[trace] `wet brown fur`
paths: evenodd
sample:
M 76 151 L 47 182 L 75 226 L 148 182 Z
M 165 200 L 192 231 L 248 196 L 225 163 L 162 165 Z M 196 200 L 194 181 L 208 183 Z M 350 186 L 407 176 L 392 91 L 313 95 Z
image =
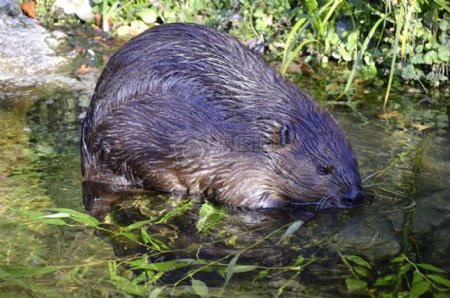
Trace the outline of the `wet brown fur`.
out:
M 81 153 L 82 157 L 82 174 L 86 180 L 105 180 L 110 182 L 185 194 L 199 194 L 214 200 L 234 205 L 256 208 L 267 208 L 291 205 L 314 205 L 318 208 L 339 207 L 351 207 L 362 192 L 357 162 L 349 143 L 338 123 L 313 99 L 281 76 L 260 58 L 232 37 L 205 26 L 190 24 L 169 24 L 150 29 L 124 45 L 108 62 L 97 84 L 88 113 L 83 124 Z

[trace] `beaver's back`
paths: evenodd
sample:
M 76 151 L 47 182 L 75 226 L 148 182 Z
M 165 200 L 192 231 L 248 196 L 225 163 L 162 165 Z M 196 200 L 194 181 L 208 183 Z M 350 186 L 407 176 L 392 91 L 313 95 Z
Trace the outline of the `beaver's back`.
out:
M 282 96 L 290 91 L 298 93 L 296 89 L 289 88 L 283 79 L 258 56 L 245 47 L 238 41 L 230 36 L 213 29 L 201 25 L 176 23 L 153 28 L 133 39 L 122 47 L 109 61 L 98 82 L 93 98 L 94 105 L 90 112 L 93 126 L 101 122 L 103 117 L 116 107 L 121 105 L 136 94 L 144 92 L 164 92 L 175 91 L 194 98 L 202 96 L 212 100 L 216 98 L 229 99 L 231 108 L 253 105 L 257 109 L 262 103 L 256 95 L 277 98 L 276 103 L 286 104 L 286 96 Z M 238 107 L 240 101 L 245 103 Z

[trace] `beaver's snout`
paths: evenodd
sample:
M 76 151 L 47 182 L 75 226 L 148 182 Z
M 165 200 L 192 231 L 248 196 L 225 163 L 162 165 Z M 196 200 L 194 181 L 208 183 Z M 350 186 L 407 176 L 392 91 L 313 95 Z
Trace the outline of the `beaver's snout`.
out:
M 364 193 L 361 187 L 360 188 L 359 186 L 354 188 L 350 191 L 343 195 L 339 198 L 339 205 L 343 208 L 351 208 L 355 206 L 359 203 L 364 199 Z

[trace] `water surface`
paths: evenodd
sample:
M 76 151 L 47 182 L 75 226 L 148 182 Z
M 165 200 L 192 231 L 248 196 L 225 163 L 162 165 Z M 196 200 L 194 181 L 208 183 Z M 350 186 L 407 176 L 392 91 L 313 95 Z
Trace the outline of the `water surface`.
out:
M 450 250 L 450 187 L 448 180 L 450 173 L 450 104 L 420 92 L 399 92 L 393 94 L 387 107 L 389 114 L 383 115 L 381 98 L 385 89 L 372 87 L 354 95 L 352 100 L 359 103 L 351 108 L 346 105 L 328 105 L 330 110 L 344 127 L 357 154 L 365 187 L 375 196 L 353 210 L 330 210 L 316 215 L 288 210 L 277 212 L 257 212 L 245 210 L 234 210 L 221 206 L 211 206 L 220 212 L 209 226 L 201 226 L 203 204 L 197 201 L 183 201 L 168 195 L 149 193 L 127 194 L 128 200 L 114 207 L 105 219 L 107 229 L 116 230 L 140 220 L 153 220 L 143 226 L 148 235 L 161 242 L 159 253 L 145 245 L 70 221 L 70 225 L 57 226 L 34 220 L 36 213 L 55 208 L 69 208 L 83 212 L 79 149 L 80 123 L 85 111 L 89 92 L 78 92 L 59 86 L 43 86 L 31 88 L 4 88 L 0 93 L 0 280 L 1 295 L 24 296 L 34 295 L 55 296 L 66 294 L 83 297 L 123 295 L 126 291 L 114 277 L 110 264 L 115 264 L 124 278 L 142 278 L 136 270 L 128 271 L 117 263 L 147 254 L 150 262 L 165 262 L 176 259 L 203 260 L 217 263 L 179 283 L 172 293 L 192 292 L 191 279 L 204 281 L 212 293 L 243 294 L 250 296 L 274 296 L 283 288 L 283 295 L 292 296 L 324 297 L 348 294 L 345 279 L 352 275 L 344 255 L 356 255 L 373 264 L 368 282 L 376 278 L 376 273 L 389 271 L 391 259 L 405 252 L 418 261 L 450 269 L 448 254 Z M 192 270 L 201 267 L 198 263 L 190 267 L 165 271 L 151 286 L 170 288 Z M 324 103 L 336 97 L 324 90 L 323 82 L 302 77 L 299 85 Z M 245 273 L 234 273 L 224 292 L 220 292 L 225 282 L 227 264 L 238 255 L 236 264 L 258 266 L 257 268 L 240 267 Z M 46 274 L 25 272 L 23 268 L 43 268 L 56 265 L 56 269 Z M 283 236 L 293 222 L 299 228 L 292 235 Z M 180 213 L 163 221 L 164 214 L 176 209 Z M 295 266 L 305 266 L 300 271 L 293 270 Z

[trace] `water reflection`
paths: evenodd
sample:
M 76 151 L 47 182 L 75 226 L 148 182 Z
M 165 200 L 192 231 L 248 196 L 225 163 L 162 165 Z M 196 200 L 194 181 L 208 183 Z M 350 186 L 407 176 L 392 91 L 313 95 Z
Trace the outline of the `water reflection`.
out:
M 450 160 L 449 106 L 418 103 L 421 99 L 409 96 L 400 97 L 388 108 L 399 115 L 388 119 L 378 118 L 381 113 L 380 102 L 367 97 L 357 113 L 346 107 L 328 107 L 343 125 L 357 154 L 363 178 L 373 175 L 364 185 L 376 195 L 372 202 L 366 202 L 352 210 L 330 210 L 313 216 L 286 210 L 263 212 L 226 208 L 217 224 L 204 231 L 199 231 L 201 202 L 194 200 L 189 207 L 166 220 L 162 220 L 166 214 L 179 209 L 190 202 L 162 194 L 104 184 L 81 181 L 79 153 L 80 116 L 85 111 L 80 99 L 86 95 L 64 90 L 39 92 L 35 90 L 21 90 L 17 96 L 12 93 L 0 101 L 0 201 L 3 206 L 12 206 L 19 210 L 38 210 L 60 207 L 84 210 L 83 201 L 88 212 L 105 219 L 105 223 L 112 229 L 118 229 L 141 220 L 150 220 L 143 228 L 148 234 L 169 246 L 163 254 L 146 245 L 100 233 L 100 237 L 87 237 L 89 230 L 64 230 L 56 239 L 54 230 L 42 229 L 38 233 L 18 225 L 11 225 L 17 215 L 0 206 L 2 227 L 1 238 L 9 244 L 0 249 L 0 256 L 9 262 L 18 263 L 31 259 L 40 264 L 55 261 L 54 251 L 60 251 L 57 262 L 69 264 L 75 260 L 86 260 L 93 256 L 97 259 L 112 258 L 111 249 L 120 257 L 146 253 L 156 261 L 185 258 L 213 260 L 240 253 L 239 264 L 270 266 L 292 265 L 300 255 L 315 261 L 302 274 L 302 282 L 320 283 L 325 289 L 318 294 L 346 292 L 342 280 L 348 272 L 338 254 L 356 254 L 375 264 L 384 264 L 407 248 L 420 261 L 450 269 L 450 264 L 447 257 L 450 243 L 450 187 L 448 183 Z M 301 227 L 285 239 L 281 240 L 291 224 L 300 219 L 304 222 Z M 209 278 L 212 284 L 223 282 L 223 277 L 215 275 Z M 287 276 L 269 277 L 269 282 L 275 283 Z M 94 275 L 106 274 L 100 268 Z M 417 124 L 427 128 L 419 132 Z M 165 281 L 179 277 L 175 273 Z M 402 237 L 406 227 L 408 237 Z M 373 270 L 384 270 L 383 265 Z M 137 240 L 143 235 L 136 233 Z M 102 239 L 108 240 L 109 246 Z

